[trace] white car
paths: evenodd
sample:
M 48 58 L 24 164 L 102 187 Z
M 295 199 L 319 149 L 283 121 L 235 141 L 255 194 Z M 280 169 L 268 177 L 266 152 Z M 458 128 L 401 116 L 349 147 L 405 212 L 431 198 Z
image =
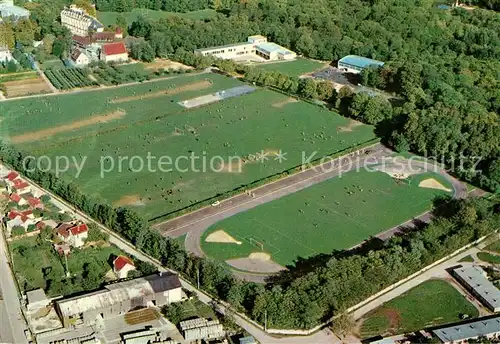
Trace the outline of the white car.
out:
M 214 207 L 215 207 L 220 205 L 220 201 L 215 201 L 215 202 L 210 205 Z

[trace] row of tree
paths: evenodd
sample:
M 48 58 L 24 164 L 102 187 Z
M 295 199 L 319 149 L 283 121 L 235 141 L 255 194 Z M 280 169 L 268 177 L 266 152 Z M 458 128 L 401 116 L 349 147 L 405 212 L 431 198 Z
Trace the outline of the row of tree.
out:
M 84 194 L 72 183 L 58 178 L 51 172 L 42 172 L 24 164 L 24 154 L 4 143 L 0 143 L 0 159 L 22 172 L 45 188 L 49 189 L 105 225 L 113 229 L 141 249 L 195 283 L 199 281 L 201 288 L 221 299 L 225 300 L 254 319 L 262 323 L 267 314 L 267 326 L 278 328 L 309 328 L 357 303 L 387 286 L 409 275 L 440 258 L 500 227 L 500 215 L 497 210 L 500 204 L 498 199 L 475 199 L 464 201 L 446 201 L 439 209 L 432 223 L 419 231 L 411 231 L 404 235 L 394 237 L 386 243 L 349 252 L 337 252 L 300 261 L 265 286 L 237 280 L 224 264 L 214 261 L 200 258 L 186 252 L 178 242 L 164 237 L 157 231 L 149 228 L 147 221 L 129 208 L 114 209 L 103 201 Z
M 230 8 L 232 4 L 236 2 L 235 0 L 181 0 L 183 1 L 175 0 L 96 0 L 96 6 L 101 11 L 129 12 L 136 8 L 144 8 L 154 10 L 159 10 L 173 12 L 186 12 L 207 9 L 221 10 Z

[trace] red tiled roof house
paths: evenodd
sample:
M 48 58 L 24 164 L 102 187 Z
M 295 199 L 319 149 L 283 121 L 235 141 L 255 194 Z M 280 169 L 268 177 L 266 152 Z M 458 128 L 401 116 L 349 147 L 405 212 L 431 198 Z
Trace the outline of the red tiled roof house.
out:
M 118 256 L 113 262 L 113 270 L 119 279 L 127 278 L 129 271 L 136 270 L 135 266 L 131 260 L 127 257 L 123 256 Z
M 88 236 L 88 228 L 85 223 L 73 224 L 63 223 L 57 227 L 57 236 L 64 242 L 74 247 L 83 247 Z
M 16 193 L 12 193 L 9 198 L 11 202 L 13 202 L 17 204 L 19 206 L 23 206 L 27 204 L 27 201 L 18 194 Z
M 120 62 L 128 60 L 128 53 L 125 44 L 122 42 L 116 42 L 114 43 L 109 43 L 102 46 L 101 54 L 100 59 L 106 62 Z

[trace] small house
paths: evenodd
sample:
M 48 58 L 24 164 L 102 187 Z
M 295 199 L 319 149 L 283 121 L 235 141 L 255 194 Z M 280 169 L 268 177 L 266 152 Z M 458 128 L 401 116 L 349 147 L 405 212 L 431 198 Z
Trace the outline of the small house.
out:
M 77 224 L 67 223 L 63 223 L 57 227 L 57 235 L 63 242 L 68 244 L 74 247 L 82 247 L 85 243 L 86 238 L 87 240 L 88 234 L 88 226 L 84 223 Z
M 119 279 L 127 278 L 129 271 L 135 270 L 136 269 L 134 264 L 130 258 L 123 256 L 118 256 L 113 262 L 113 270 L 116 275 Z
M 71 61 L 75 66 L 80 67 L 87 66 L 91 61 L 89 57 L 83 52 L 80 49 L 76 48 L 74 48 L 70 56 L 71 60 Z
M 28 311 L 36 311 L 43 308 L 47 307 L 50 303 L 50 302 L 44 292 L 44 290 L 40 288 L 41 289 L 37 289 L 30 291 L 29 290 L 26 294 L 27 300 L 27 307 Z
M 16 193 L 12 193 L 9 198 L 10 200 L 11 201 L 15 203 L 19 206 L 23 206 L 27 204 L 27 201 L 18 194 Z

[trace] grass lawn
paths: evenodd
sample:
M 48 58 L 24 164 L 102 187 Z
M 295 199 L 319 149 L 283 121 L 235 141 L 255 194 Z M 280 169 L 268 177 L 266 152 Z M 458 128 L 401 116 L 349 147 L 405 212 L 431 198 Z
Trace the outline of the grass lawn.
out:
M 500 240 L 498 240 L 490 244 L 484 248 L 485 250 L 495 252 L 500 253 Z
M 460 314 L 467 314 L 472 317 L 477 317 L 479 314 L 476 308 L 469 302 L 452 286 L 448 282 L 441 280 L 431 280 L 425 282 L 410 290 L 406 293 L 386 303 L 366 316 L 362 325 L 360 334 L 362 338 L 367 338 L 379 335 L 390 335 L 409 332 L 432 326 L 455 322 L 460 320 Z
M 158 11 L 147 9 L 134 9 L 133 11 L 121 13 L 117 12 L 97 12 L 97 18 L 105 25 L 111 25 L 116 24 L 116 18 L 121 14 L 126 18 L 128 25 L 129 25 L 138 18 L 139 15 L 155 20 L 168 17 L 178 17 L 190 19 L 195 20 L 203 20 L 212 18 L 216 16 L 217 12 L 209 9 L 205 10 L 194 11 L 185 13 L 176 13 L 172 12 Z
M 482 261 L 493 264 L 500 264 L 500 255 L 497 255 L 486 252 L 479 252 L 477 255 L 478 258 Z
M 459 260 L 459 262 L 474 262 L 474 258 L 470 255 L 469 255 L 467 256 L 466 256 Z
M 298 58 L 298 59 L 291 61 L 268 63 L 257 64 L 253 67 L 260 70 L 271 71 L 275 71 L 289 76 L 293 76 L 297 77 L 303 74 L 312 72 L 327 66 L 329 64 L 302 58 Z
M 116 206 L 130 205 L 150 219 L 175 211 L 302 164 L 303 154 L 307 157 L 315 152 L 317 158 L 342 151 L 375 138 L 372 126 L 358 126 L 351 131 L 340 130 L 350 124 L 349 120 L 323 108 L 304 102 L 290 102 L 287 96 L 266 89 L 187 111 L 176 102 L 243 84 L 238 80 L 215 74 L 191 75 L 148 83 L 79 93 L 4 102 L 1 114 L 0 137 L 8 139 L 24 151 L 38 155 L 73 157 L 79 163 L 84 162 L 84 167 L 78 178 L 76 164 L 72 164 L 64 177 L 75 182 L 85 192 L 99 197 Z M 230 164 L 231 157 L 248 157 L 262 151 L 269 153 L 269 159 L 263 163 L 252 162 L 243 165 L 241 172 Z M 164 156 L 171 159 L 171 163 L 159 169 L 158 162 Z M 278 161 L 273 158 L 280 149 L 286 154 L 286 160 Z M 148 153 L 155 158 L 148 168 Z
M 42 246 L 37 245 L 36 235 L 35 237 L 25 238 L 13 241 L 9 243 L 13 258 L 15 274 L 20 286 L 23 291 L 27 291 L 39 288 L 46 288 L 46 282 L 44 276 L 50 269 L 50 276 L 60 276 L 60 281 L 64 281 L 65 275 L 64 261 L 48 243 Z M 92 248 L 88 248 L 81 250 L 73 249 L 68 259 L 68 267 L 73 277 L 81 277 L 84 269 L 84 265 L 88 263 L 95 263 L 94 267 L 99 267 L 98 275 L 103 275 L 112 268 L 111 262 L 112 257 L 123 253 L 121 250 L 113 246 L 108 247 Z
M 397 182 L 390 176 L 382 172 L 361 171 L 345 173 L 341 178 L 334 178 L 287 196 L 239 214 L 215 224 L 204 233 L 201 244 L 203 251 L 210 257 L 221 260 L 246 257 L 251 253 L 263 250 L 272 256 L 273 260 L 282 265 L 292 264 L 298 257 L 307 257 L 353 247 L 371 236 L 389 229 L 410 219 L 430 209 L 434 197 L 444 194 L 444 191 L 418 187 L 420 181 L 433 177 L 449 188 L 449 184 L 438 175 L 433 173 L 424 173 L 410 178 L 411 184 L 407 182 Z M 242 244 L 205 242 L 206 237 L 211 233 L 218 230 L 223 230 Z
M 181 303 L 183 313 L 182 314 L 181 321 L 199 317 L 204 318 L 216 319 L 217 318 L 212 308 L 211 308 L 196 298 L 192 300 L 188 300 Z

